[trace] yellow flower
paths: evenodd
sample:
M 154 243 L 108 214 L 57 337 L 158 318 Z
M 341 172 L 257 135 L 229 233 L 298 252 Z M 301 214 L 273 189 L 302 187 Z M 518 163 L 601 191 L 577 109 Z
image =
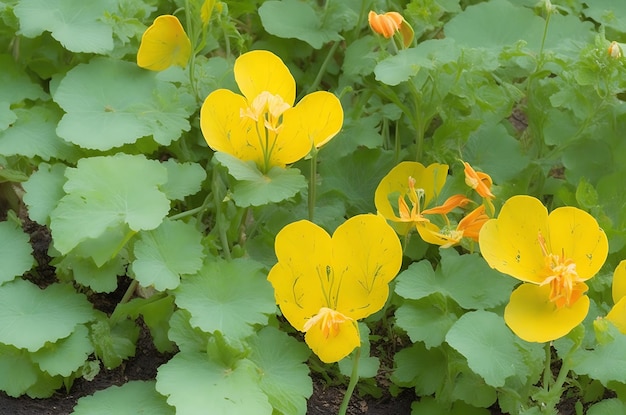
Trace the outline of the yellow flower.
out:
M 406 21 L 400 13 L 396 12 L 387 12 L 382 14 L 378 14 L 371 10 L 368 15 L 368 22 L 372 30 L 377 33 L 388 39 L 392 37 L 397 33 L 401 34 L 403 45 L 405 48 L 409 46 L 413 40 L 414 32 L 411 26 Z
M 572 207 L 560 207 L 549 213 L 538 199 L 528 196 L 514 196 L 504 204 L 497 218 L 487 221 L 480 230 L 479 243 L 483 256 L 490 266 L 524 282 L 512 294 L 504 314 L 505 322 L 520 339 L 532 342 L 545 342 L 561 338 L 583 321 L 589 309 L 589 299 L 585 294 L 588 288 L 585 282 L 596 274 L 603 265 L 608 253 L 608 243 L 606 235 L 592 216 L 582 210 Z
M 200 120 L 201 129 L 207 143 L 213 150 L 226 153 L 245 161 L 254 161 L 262 172 L 267 172 L 273 166 L 284 167 L 306 156 L 313 147 L 318 148 L 327 142 L 339 132 L 343 123 L 343 110 L 337 97 L 330 92 L 320 91 L 306 95 L 294 108 L 295 94 L 295 81 L 287 67 L 280 58 L 268 51 L 258 50 L 243 54 L 236 61 L 234 67 L 235 79 L 243 96 L 226 89 L 218 89 L 208 96 L 201 107 Z
M 204 1 L 201 7 L 201 19 L 203 26 L 206 26 L 209 22 L 211 18 L 212 13 L 216 3 L 216 0 L 204 0 Z
M 191 55 L 191 43 L 180 22 L 174 15 L 163 15 L 156 18 L 152 25 L 144 32 L 137 55 L 137 65 L 143 68 L 155 71 L 160 71 L 174 65 L 185 67 Z
M 423 214 L 423 208 L 429 205 L 438 195 L 445 183 L 448 171 L 448 165 L 435 163 L 426 167 L 417 162 L 402 162 L 396 166 L 381 180 L 375 192 L 375 204 L 379 214 L 394 223 L 394 227 L 400 235 L 406 235 L 412 229 L 430 221 Z
M 605 318 L 612 322 L 622 333 L 626 334 L 626 260 L 622 260 L 616 268 L 613 275 L 612 292 L 612 297 L 615 304 Z
M 439 245 L 443 248 L 448 248 L 460 243 L 463 238 L 469 238 L 477 242 L 480 230 L 489 218 L 485 213 L 485 205 L 481 205 L 461 219 L 455 228 L 451 228 L 447 226 L 440 228 L 436 225 L 432 223 L 425 223 L 422 228 L 418 228 L 420 235 L 425 242 L 432 244 Z
M 337 228 L 332 237 L 319 226 L 304 220 L 287 225 L 276 235 L 275 246 L 278 262 L 270 271 L 268 279 L 274 287 L 276 301 L 285 317 L 295 329 L 305 333 L 305 341 L 321 360 L 328 363 L 339 361 L 352 352 L 360 343 L 357 321 L 379 311 L 384 305 L 388 296 L 388 284 L 396 275 L 400 268 L 402 259 L 402 249 L 395 233 L 382 217 L 374 215 L 356 215 Z

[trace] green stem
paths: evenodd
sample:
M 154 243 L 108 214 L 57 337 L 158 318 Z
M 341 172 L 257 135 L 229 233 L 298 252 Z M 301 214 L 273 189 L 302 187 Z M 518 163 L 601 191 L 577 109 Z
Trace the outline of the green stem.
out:
M 546 12 L 547 10 L 546 22 L 544 28 L 539 54 L 541 62 L 543 62 L 543 54 L 548 28 L 553 10 L 551 5 L 549 1 L 546 1 Z
M 548 391 L 549 387 L 553 380 L 552 378 L 551 365 L 551 347 L 549 341 L 545 345 L 545 363 L 542 383 L 544 391 Z
M 192 92 L 197 102 L 200 102 L 201 100 L 198 94 L 197 83 L 195 77 L 195 62 L 197 41 L 197 37 L 195 27 L 193 24 L 192 14 L 189 0 L 185 0 L 185 12 L 187 29 L 189 33 L 189 37 L 192 43 L 191 48 L 193 52 L 190 57 L 189 64 L 189 76 Z
M 229 242 L 228 243 L 227 229 L 224 223 L 225 217 L 222 211 L 222 202 L 219 190 L 219 174 L 217 168 L 213 170 L 212 191 L 216 212 L 215 213 L 215 225 L 218 230 L 218 234 L 222 247 L 223 254 L 228 261 L 232 259 Z
M 128 302 L 133 295 L 136 289 L 139 284 L 137 280 L 133 279 L 130 284 L 125 293 L 123 297 L 120 301 L 119 304 L 124 304 Z
M 350 400 L 359 378 L 358 373 L 358 369 L 361 350 L 359 346 L 356 350 L 353 360 L 353 365 L 349 384 L 340 407 L 337 415 L 345 415 L 347 410 L 348 405 Z
M 181 219 L 188 216 L 191 216 L 197 213 L 204 211 L 207 207 L 209 205 L 210 201 L 211 194 L 209 194 L 205 199 L 201 205 L 195 208 L 173 215 L 168 218 L 171 220 L 176 220 Z
M 309 221 L 314 222 L 314 215 L 316 199 L 316 190 L 317 168 L 317 156 L 318 150 L 313 145 L 311 152 L 310 168 L 310 172 L 308 192 L 308 213 Z
M 316 90 L 321 82 L 322 78 L 326 72 L 327 67 L 335 53 L 339 45 L 339 41 L 335 41 L 328 52 L 313 82 L 310 87 L 306 90 L 306 94 L 313 92 Z
M 400 122 L 398 119 L 395 124 L 396 124 L 396 126 L 394 134 L 394 164 L 398 163 L 400 159 L 401 145 L 399 130 L 400 130 Z

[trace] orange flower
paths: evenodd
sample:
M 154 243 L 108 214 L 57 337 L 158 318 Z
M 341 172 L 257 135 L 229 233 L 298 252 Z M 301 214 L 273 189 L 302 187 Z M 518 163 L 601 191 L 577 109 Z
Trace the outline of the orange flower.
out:
M 481 205 L 475 209 L 464 217 L 458 224 L 457 229 L 458 230 L 463 232 L 463 236 L 474 240 L 478 243 L 479 237 L 479 233 L 482 227 L 486 221 L 490 219 L 486 214 L 484 205 Z
M 445 201 L 442 205 L 428 209 L 422 211 L 422 214 L 438 214 L 445 215 L 449 213 L 453 210 L 458 207 L 463 207 L 472 200 L 462 195 L 458 194 L 450 197 Z
M 388 39 L 394 36 L 396 32 L 399 32 L 402 38 L 404 48 L 409 46 L 413 40 L 414 32 L 411 26 L 405 20 L 399 12 L 387 12 L 382 14 L 378 14 L 371 10 L 368 15 L 368 22 L 373 31 L 383 36 Z
M 474 190 L 483 198 L 492 199 L 496 196 L 492 194 L 490 189 L 493 183 L 491 178 L 488 174 L 480 172 L 476 172 L 469 163 L 463 161 L 465 168 L 464 167 L 465 179 L 465 183 Z
M 371 10 L 368 15 L 368 22 L 373 31 L 387 38 L 391 38 L 399 29 L 404 19 L 398 12 L 389 12 L 382 14 L 378 14 Z

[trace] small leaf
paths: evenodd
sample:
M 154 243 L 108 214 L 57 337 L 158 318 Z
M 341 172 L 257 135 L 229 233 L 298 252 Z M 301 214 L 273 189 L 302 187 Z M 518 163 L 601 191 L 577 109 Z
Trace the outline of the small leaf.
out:
M 132 270 L 137 281 L 144 287 L 152 286 L 159 291 L 176 288 L 179 284 L 181 274 L 191 274 L 196 272 L 202 267 L 203 257 L 202 235 L 193 224 L 180 221 L 172 221 L 165 219 L 163 223 L 154 230 L 142 232 L 134 246 L 134 255 L 136 259 L 132 264 Z
M 585 177 L 581 177 L 581 178 L 576 189 L 576 200 L 582 208 L 586 209 L 590 209 L 598 205 L 598 195 L 592 184 L 588 182 Z
M 195 352 L 206 352 L 209 335 L 198 328 L 192 327 L 189 321 L 191 316 L 189 312 L 183 309 L 178 309 L 173 314 L 169 322 L 170 328 L 168 334 L 169 339 L 170 339 L 176 343 L 180 351 L 184 353 Z
M 307 3 L 295 0 L 264 1 L 258 11 L 263 26 L 268 33 L 283 38 L 295 38 L 306 42 L 314 48 L 319 50 L 326 42 L 342 40 L 342 37 L 334 30 L 323 27 L 321 19 L 313 8 Z
M 85 325 L 79 324 L 71 335 L 52 344 L 48 344 L 36 352 L 32 354 L 32 360 L 39 365 L 40 369 L 45 371 L 53 376 L 60 375 L 64 377 L 68 377 L 74 372 L 83 366 L 88 357 L 93 351 L 93 347 L 88 336 L 88 330 Z
M 55 248 L 64 255 L 81 242 L 89 238 L 98 238 L 110 227 L 118 227 L 126 224 L 134 231 L 155 229 L 160 223 L 169 210 L 169 202 L 158 186 L 167 181 L 167 171 L 160 163 L 147 159 L 142 155 L 133 156 L 120 153 L 114 156 L 104 156 L 81 159 L 75 168 L 67 168 L 66 173 L 67 181 L 64 186 L 65 194 L 51 215 L 51 228 Z
M 429 350 L 421 343 L 417 342 L 408 347 L 401 350 L 394 355 L 394 365 L 396 368 L 392 375 L 393 382 L 406 387 L 410 386 L 415 388 L 416 395 L 424 396 L 429 395 L 434 393 L 441 388 L 446 380 L 446 375 L 448 371 L 446 356 L 441 348 L 433 348 Z
M 175 291 L 175 300 L 177 305 L 191 313 L 191 325 L 199 328 L 208 333 L 219 331 L 227 337 L 235 339 L 242 339 L 254 333 L 253 324 L 267 324 L 269 314 L 275 313 L 275 305 L 272 287 L 267 280 L 265 272 L 261 265 L 249 259 L 236 259 L 229 262 L 217 259 L 207 259 L 202 268 L 197 274 L 184 279 Z
M 615 327 L 611 326 L 611 333 L 614 341 L 597 345 L 594 350 L 586 350 L 582 348 L 577 349 L 573 354 L 571 367 L 576 373 L 589 376 L 600 381 L 605 386 L 614 381 L 621 383 L 626 383 L 626 357 L 623 352 L 626 347 L 626 336 L 619 332 Z
M 297 168 L 290 168 L 274 167 L 266 174 L 261 173 L 253 162 L 245 162 L 238 159 L 225 153 L 215 152 L 215 158 L 222 164 L 227 167 L 229 172 L 235 179 L 240 180 L 235 185 L 232 191 L 232 198 L 239 207 L 260 206 L 272 203 L 277 203 L 294 196 L 300 191 L 306 187 L 306 181 Z
M 66 194 L 63 190 L 63 186 L 66 180 L 64 175 L 66 167 L 64 164 L 57 164 L 49 165 L 45 163 L 40 163 L 37 169 L 22 186 L 26 192 L 23 199 L 28 208 L 29 217 L 41 225 L 47 225 L 49 221 L 50 215 L 60 200 Z
M 241 360 L 235 368 L 225 367 L 209 359 L 206 353 L 186 353 L 180 352 L 165 364 L 159 367 L 157 377 L 156 390 L 167 397 L 167 402 L 176 408 L 176 414 L 196 414 L 203 413 L 209 408 L 212 413 L 223 415 L 271 415 L 273 411 L 267 397 L 261 390 L 258 369 L 248 360 Z
M 125 358 L 135 356 L 135 348 L 139 333 L 139 329 L 132 320 L 123 320 L 112 325 L 108 318 L 103 314 L 99 314 L 98 320 L 91 325 L 91 331 L 90 336 L 95 349 L 95 354 L 102 362 L 107 369 L 111 369 L 119 366 Z
M 360 321 L 358 323 L 361 346 L 360 355 L 358 365 L 358 378 L 372 378 L 376 376 L 380 367 L 380 359 L 375 356 L 370 356 L 370 351 L 371 347 L 370 342 L 370 329 L 365 323 Z M 340 373 L 347 377 L 351 376 L 355 356 L 354 352 L 338 362 Z
M 435 300 L 429 297 L 417 301 L 407 300 L 397 309 L 395 314 L 398 326 L 407 332 L 412 342 L 422 341 L 428 349 L 429 348 L 440 346 L 444 341 L 447 333 L 457 319 L 456 314 L 439 306 Z
M 5 282 L 13 280 L 17 276 L 19 276 L 30 270 L 35 263 L 32 253 L 32 248 L 29 240 L 29 236 L 22 231 L 17 225 L 11 222 L 0 222 L 0 265 L 0 285 Z
M 78 294 L 70 285 L 62 284 L 53 284 L 42 290 L 32 283 L 21 279 L 13 281 L 0 286 L 0 342 L 20 348 L 25 348 L 32 352 L 37 351 L 48 342 L 55 342 L 60 339 L 68 336 L 74 331 L 77 324 L 85 323 L 94 318 L 94 313 L 91 305 L 83 294 Z
M 168 170 L 168 179 L 166 183 L 161 186 L 161 190 L 165 193 L 168 199 L 173 200 L 182 200 L 187 196 L 195 194 L 201 190 L 202 183 L 206 178 L 206 172 L 200 164 L 188 162 L 186 163 L 179 163 L 172 158 L 161 164 Z
M 161 415 L 173 415 L 176 413 L 175 409 L 167 405 L 166 399 L 155 390 L 155 381 L 131 381 L 119 386 L 111 386 L 106 389 L 98 391 L 92 395 L 80 398 L 73 410 L 72 415 L 136 415 L 140 414 Z
M 595 415 L 618 414 L 622 414 L 626 413 L 626 404 L 620 400 L 616 398 L 612 398 L 603 400 L 595 404 L 588 409 L 586 413 L 588 415 Z
M 16 104 L 21 102 L 26 99 L 33 100 L 39 99 L 44 100 L 49 99 L 49 95 L 45 94 L 40 85 L 33 82 L 25 71 L 21 68 L 13 57 L 7 54 L 0 54 L 0 67 L 2 67 L 2 71 L 0 71 L 0 82 L 3 86 L 0 90 L 0 102 L 11 104 Z M 7 127 L 0 125 L 0 131 Z
M 503 318 L 493 313 L 484 311 L 477 311 L 464 314 L 454 325 L 447 334 L 446 341 L 466 358 L 470 368 L 484 379 L 486 383 L 494 387 L 502 387 L 508 377 L 514 376 L 523 362 L 521 353 L 515 343 L 515 336 L 505 325 Z
M 32 386 L 36 383 L 40 372 L 30 358 L 27 351 L 0 343 L 0 371 L 3 375 L 0 378 L 0 389 L 13 398 L 24 394 Z
M 259 368 L 262 373 L 260 387 L 267 394 L 270 404 L 279 412 L 286 415 L 305 415 L 307 410 L 307 399 L 313 394 L 312 382 L 309 376 L 309 368 L 305 363 L 310 354 L 309 349 L 302 343 L 272 327 L 265 327 L 249 340 L 249 344 L 252 350 L 249 357 Z
M 116 3 L 112 0 L 104 0 L 86 3 L 81 0 L 58 0 L 54 1 L 44 0 L 20 0 L 13 10 L 20 22 L 20 29 L 19 33 L 27 37 L 37 37 L 47 30 L 67 49 L 73 52 L 104 53 L 113 49 L 113 43 L 112 28 L 102 21 L 106 12 L 114 12 Z

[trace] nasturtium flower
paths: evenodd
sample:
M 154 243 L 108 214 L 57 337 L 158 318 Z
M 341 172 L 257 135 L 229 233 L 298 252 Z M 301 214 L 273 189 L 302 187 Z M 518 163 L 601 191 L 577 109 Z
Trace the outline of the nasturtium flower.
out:
M 465 183 L 474 190 L 483 198 L 493 199 L 496 196 L 491 192 L 491 188 L 493 183 L 491 178 L 488 174 L 481 172 L 475 171 L 473 167 L 468 163 L 464 162 Z
M 396 275 L 400 268 L 402 259 L 402 249 L 397 235 L 382 217 L 369 214 L 354 216 L 338 227 L 332 237 L 319 226 L 305 220 L 292 223 L 284 227 L 276 236 L 275 247 L 278 262 L 270 271 L 268 278 L 275 290 L 275 299 L 283 314 L 293 327 L 305 334 L 305 341 L 321 360 L 328 363 L 339 361 L 351 353 L 360 343 L 357 320 L 362 319 L 380 310 L 387 300 L 389 291 L 388 284 Z
M 161 15 L 155 19 L 153 23 L 143 34 L 137 56 L 137 65 L 143 68 L 155 71 L 160 71 L 168 68 L 173 65 L 177 65 L 185 68 L 191 55 L 191 42 L 177 17 L 170 15 Z
M 585 294 L 589 287 L 584 283 L 594 276 L 603 265 L 608 253 L 607 237 L 594 218 L 586 212 L 573 207 L 561 207 L 548 214 L 547 210 L 538 199 L 528 196 L 514 196 L 505 202 L 497 218 L 489 220 L 483 225 L 479 235 L 479 242 L 482 254 L 490 266 L 523 282 L 512 294 L 504 314 L 505 322 L 519 338 L 531 342 L 545 342 L 557 339 L 565 335 L 584 320 L 588 312 L 590 301 Z
M 626 334 L 626 260 L 622 260 L 616 268 L 613 275 L 612 292 L 612 297 L 615 304 L 605 318 L 612 322 L 622 333 Z
M 423 211 L 438 195 L 445 183 L 448 171 L 448 165 L 435 163 L 425 167 L 420 162 L 400 162 L 381 180 L 375 192 L 375 203 L 378 213 L 393 223 L 396 230 L 400 235 L 406 235 L 414 228 L 420 226 L 429 221 L 424 215 Z
M 420 235 L 425 242 L 436 245 L 440 245 L 443 248 L 448 248 L 460 244 L 463 238 L 468 238 L 478 242 L 479 231 L 489 218 L 486 214 L 484 205 L 481 205 L 463 217 L 455 227 L 448 225 L 441 228 L 431 222 L 424 224 L 419 230 Z
M 226 89 L 218 89 L 208 96 L 201 107 L 200 120 L 201 129 L 207 143 L 213 150 L 226 153 L 244 161 L 254 161 L 261 171 L 265 173 L 275 166 L 284 167 L 304 157 L 314 148 L 319 148 L 338 133 L 343 123 L 343 110 L 337 97 L 332 93 L 321 91 L 308 94 L 294 107 L 296 89 L 295 81 L 288 68 L 279 57 L 268 51 L 258 50 L 243 54 L 235 61 L 234 75 L 242 96 Z
M 388 39 L 392 37 L 397 33 L 401 34 L 403 45 L 405 48 L 409 46 L 413 40 L 414 32 L 412 28 L 399 12 L 389 12 L 378 14 L 371 10 L 368 15 L 368 22 L 372 30 L 377 33 Z

